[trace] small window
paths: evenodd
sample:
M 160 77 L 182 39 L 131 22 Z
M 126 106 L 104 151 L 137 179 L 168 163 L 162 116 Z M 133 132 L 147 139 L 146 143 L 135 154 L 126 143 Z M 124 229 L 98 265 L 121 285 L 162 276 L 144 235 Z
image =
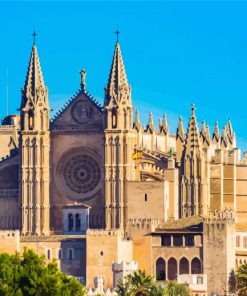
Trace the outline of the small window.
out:
M 68 216 L 68 229 L 69 231 L 73 231 L 74 223 L 73 214 L 70 213 Z
M 203 277 L 197 277 L 197 284 L 203 284 Z
M 238 234 L 236 237 L 236 247 L 238 247 L 239 249 L 240 245 L 240 237 Z
M 69 260 L 73 260 L 74 258 L 74 249 L 73 248 L 69 248 L 67 252 L 67 259 Z
M 103 256 L 104 254 L 103 250 L 102 252 L 101 250 L 100 255 Z
M 145 202 L 147 202 L 148 196 L 147 198 L 147 193 L 145 193 L 144 198 Z
M 63 254 L 62 249 L 58 249 L 57 252 L 57 259 L 61 260 L 62 258 L 63 260 Z
M 192 236 L 188 237 L 188 246 L 194 246 L 194 238 L 195 237 Z
M 51 258 L 51 250 L 49 249 L 47 249 L 47 259 L 50 260 Z
M 247 248 L 247 237 L 246 235 L 243 239 L 243 247 L 246 248 Z

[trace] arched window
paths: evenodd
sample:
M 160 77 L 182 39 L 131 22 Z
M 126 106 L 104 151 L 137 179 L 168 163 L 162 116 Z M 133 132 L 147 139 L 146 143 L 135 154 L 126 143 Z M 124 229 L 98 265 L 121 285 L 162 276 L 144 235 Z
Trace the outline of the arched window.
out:
M 170 258 L 168 261 L 168 278 L 169 280 L 173 280 L 177 279 L 177 272 L 178 274 L 177 267 L 177 262 L 175 258 Z
M 62 258 L 63 260 L 63 253 L 61 248 L 57 250 L 57 259 L 61 260 Z
M 74 222 L 73 215 L 71 212 L 68 216 L 68 229 L 69 231 L 73 231 Z
M 81 230 L 81 221 L 80 214 L 76 214 L 75 217 L 75 224 L 76 230 L 77 232 Z
M 164 280 L 166 279 L 165 272 L 165 260 L 162 258 L 158 258 L 156 262 L 156 280 Z
M 201 274 L 201 261 L 197 258 L 193 258 L 193 260 L 191 262 L 191 273 L 194 274 Z
M 117 111 L 118 110 L 114 109 L 112 111 L 112 128 L 117 128 Z
M 184 257 L 182 258 L 181 259 L 179 265 L 179 274 L 189 274 L 189 261 Z

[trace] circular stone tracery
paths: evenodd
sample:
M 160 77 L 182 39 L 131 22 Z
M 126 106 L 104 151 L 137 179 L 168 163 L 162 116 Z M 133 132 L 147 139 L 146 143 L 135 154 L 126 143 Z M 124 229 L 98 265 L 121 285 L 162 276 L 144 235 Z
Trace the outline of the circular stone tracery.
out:
M 98 164 L 92 157 L 85 155 L 75 155 L 66 162 L 64 166 L 63 175 L 64 180 L 67 187 L 74 192 L 81 194 L 85 194 L 95 189 L 98 184 L 100 180 L 100 174 L 101 176 L 100 168 Z

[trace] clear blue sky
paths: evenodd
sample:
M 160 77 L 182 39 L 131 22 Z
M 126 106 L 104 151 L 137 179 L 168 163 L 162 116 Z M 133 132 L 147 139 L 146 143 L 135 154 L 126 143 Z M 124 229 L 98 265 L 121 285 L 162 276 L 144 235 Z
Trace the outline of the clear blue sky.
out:
M 102 102 L 104 93 L 103 89 L 108 77 L 115 40 L 114 32 L 118 23 L 120 32 L 120 41 L 129 82 L 132 86 L 133 104 L 140 110 L 142 122 L 146 124 L 148 119 L 148 112 L 152 111 L 156 122 L 166 111 L 171 131 L 175 132 L 178 116 L 182 115 L 186 127 L 190 112 L 190 103 L 195 103 L 197 108 L 196 112 L 199 125 L 203 119 L 209 124 L 211 133 L 216 119 L 221 129 L 229 117 L 237 134 L 238 144 L 242 150 L 247 150 L 247 38 L 247 2 L 215 2 L 211 1 L 205 2 L 146 2 L 102 2 L 67 2 L 63 1 L 23 2 L 0 2 L 0 117 L 6 114 L 6 68 L 9 74 L 9 113 L 15 113 L 20 103 L 20 90 L 24 83 L 32 42 L 32 33 L 34 26 L 38 34 L 37 43 L 43 72 L 49 91 L 50 104 L 56 111 L 79 87 L 80 80 L 79 71 L 84 67 L 87 71 L 87 89 Z

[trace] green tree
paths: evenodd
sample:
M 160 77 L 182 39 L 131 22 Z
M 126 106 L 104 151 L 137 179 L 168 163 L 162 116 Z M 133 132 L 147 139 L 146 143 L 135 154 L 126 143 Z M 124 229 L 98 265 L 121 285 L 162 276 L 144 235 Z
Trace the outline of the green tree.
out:
M 154 285 L 154 281 L 153 278 L 144 271 L 138 270 L 140 271 L 136 271 L 132 274 L 129 274 L 126 279 L 129 284 L 131 293 L 131 295 L 138 296 L 149 296 L 150 294 L 150 292 Z
M 190 295 L 189 288 L 187 284 L 179 284 L 175 281 L 170 281 L 172 282 L 167 282 L 169 283 L 165 286 L 164 293 L 165 296 L 188 296 Z
M 25 250 L 22 258 L 17 252 L 15 255 L 1 254 L 0 257 L 0 296 L 27 296 L 31 295 L 40 296 L 68 296 L 72 295 L 78 296 L 82 296 L 86 295 L 86 289 L 73 277 L 69 277 L 65 274 L 59 271 L 55 262 L 47 264 L 45 262 L 45 258 L 37 256 L 32 250 Z
M 236 273 L 236 289 L 238 293 L 239 296 L 246 296 L 247 294 L 247 264 L 244 264 L 239 267 Z

